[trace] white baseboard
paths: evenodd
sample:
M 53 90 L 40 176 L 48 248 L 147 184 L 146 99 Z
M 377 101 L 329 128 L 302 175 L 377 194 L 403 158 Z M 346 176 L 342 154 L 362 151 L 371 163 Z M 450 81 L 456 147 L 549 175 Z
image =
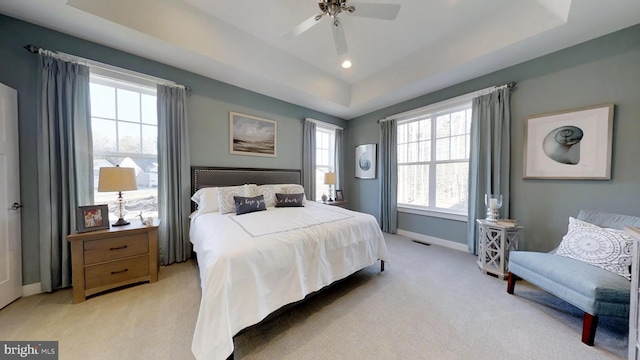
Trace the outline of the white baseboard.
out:
M 38 283 L 34 283 L 26 285 L 23 285 L 22 290 L 22 296 L 25 297 L 33 295 L 42 293 L 41 284 L 39 281 Z
M 404 230 L 398 229 L 396 234 L 411 238 L 417 241 L 422 242 L 429 244 L 437 245 L 469 253 L 467 245 L 451 241 L 425 235 Z

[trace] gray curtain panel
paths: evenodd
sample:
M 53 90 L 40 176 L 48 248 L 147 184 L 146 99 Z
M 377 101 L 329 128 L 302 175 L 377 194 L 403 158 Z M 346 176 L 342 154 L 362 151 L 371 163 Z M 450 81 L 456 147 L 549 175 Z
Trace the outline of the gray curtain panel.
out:
M 306 198 L 311 201 L 315 201 L 316 171 L 316 156 L 315 152 L 316 146 L 316 124 L 308 119 L 305 119 L 303 130 L 303 157 L 302 162 L 303 166 L 302 173 L 303 186 L 306 194 Z
M 71 286 L 71 269 L 70 246 L 65 237 L 76 230 L 76 210 L 79 205 L 93 205 L 93 157 L 89 87 L 89 67 L 61 60 L 44 53 L 39 56 L 38 75 L 39 79 L 37 144 L 38 190 L 39 205 L 38 210 L 40 257 L 40 274 L 42 290 L 48 292 L 58 289 Z
M 159 231 L 159 243 L 161 262 L 166 265 L 187 260 L 191 255 L 191 245 L 189 239 L 190 192 L 190 157 L 189 148 L 186 103 L 186 93 L 185 88 L 157 85 L 158 147 L 158 195 L 160 224 Z
M 503 204 L 500 210 L 501 217 L 509 218 L 510 160 L 510 89 L 505 87 L 489 94 L 473 98 L 471 134 L 469 169 L 468 234 L 468 247 L 470 252 L 477 255 L 477 226 L 476 219 L 486 217 L 485 194 L 503 194 Z
M 336 174 L 336 182 L 335 189 L 343 189 L 344 185 L 343 162 L 343 152 L 344 146 L 343 129 L 338 129 L 338 127 L 335 131 L 334 165 L 334 171 Z
M 393 119 L 380 122 L 380 166 L 381 188 L 381 204 L 380 215 L 382 231 L 393 234 L 397 232 L 397 120 Z

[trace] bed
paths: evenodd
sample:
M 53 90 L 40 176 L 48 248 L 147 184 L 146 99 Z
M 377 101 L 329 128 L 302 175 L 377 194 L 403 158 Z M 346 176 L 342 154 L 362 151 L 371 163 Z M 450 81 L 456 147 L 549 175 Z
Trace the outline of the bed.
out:
M 267 207 L 266 211 L 249 212 L 245 214 L 223 213 L 229 210 L 223 197 L 234 191 L 256 194 L 258 189 L 269 206 L 273 192 L 280 193 L 275 201 L 299 196 L 301 175 L 299 170 L 271 170 L 192 167 L 192 187 L 199 209 L 191 215 L 190 237 L 198 262 L 202 293 L 201 301 L 191 349 L 197 359 L 223 360 L 233 355 L 233 336 L 242 330 L 261 321 L 270 314 L 286 305 L 302 300 L 308 295 L 375 263 L 380 260 L 382 272 L 387 258 L 386 244 L 376 219 L 370 215 L 305 200 L 302 207 Z M 212 197 L 219 191 L 222 196 L 216 212 L 211 206 Z M 204 203 L 207 192 L 209 203 Z

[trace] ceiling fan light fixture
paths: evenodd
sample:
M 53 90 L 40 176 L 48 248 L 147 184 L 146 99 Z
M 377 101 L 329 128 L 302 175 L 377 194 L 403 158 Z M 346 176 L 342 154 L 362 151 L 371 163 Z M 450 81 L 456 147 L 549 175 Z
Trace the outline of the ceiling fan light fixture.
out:
M 345 60 L 345 62 L 344 60 L 341 66 L 346 69 L 351 68 L 352 64 L 353 63 L 349 60 Z
M 337 55 L 340 56 L 347 53 L 347 46 L 345 34 L 343 26 L 337 16 L 344 12 L 356 16 L 375 19 L 392 20 L 396 19 L 400 8 L 400 4 L 362 3 L 358 3 L 354 5 L 348 5 L 348 0 L 320 0 L 318 4 L 321 13 L 312 16 L 284 34 L 284 37 L 290 39 L 303 33 L 317 24 L 325 15 L 331 18 L 331 26 Z

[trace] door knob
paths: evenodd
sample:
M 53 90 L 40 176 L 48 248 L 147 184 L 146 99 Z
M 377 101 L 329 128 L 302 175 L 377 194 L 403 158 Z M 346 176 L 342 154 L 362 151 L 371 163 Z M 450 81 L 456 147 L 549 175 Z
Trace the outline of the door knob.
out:
M 11 207 L 10 209 L 13 210 L 17 210 L 21 208 L 22 206 L 22 204 L 15 202 L 14 202 Z

